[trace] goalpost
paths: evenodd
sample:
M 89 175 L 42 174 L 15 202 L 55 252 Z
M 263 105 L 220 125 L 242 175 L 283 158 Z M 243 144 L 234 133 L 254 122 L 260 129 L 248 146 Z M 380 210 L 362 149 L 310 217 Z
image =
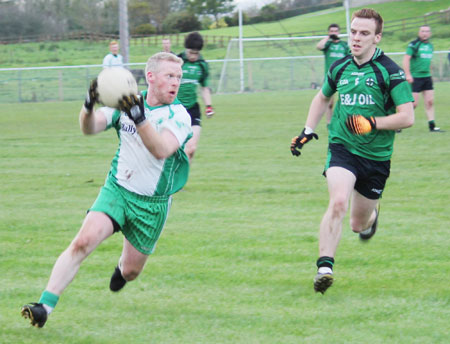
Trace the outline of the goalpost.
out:
M 289 37 L 255 38 L 234 38 L 229 41 L 218 84 L 217 93 L 231 93 L 249 91 L 281 89 L 292 89 L 315 88 L 322 84 L 324 73 L 324 65 L 323 54 L 316 49 L 316 45 L 325 35 L 319 36 Z
M 220 79 L 218 84 L 217 93 L 220 93 L 224 91 L 224 85 L 228 76 L 227 71 L 230 66 L 230 62 L 236 62 L 236 57 L 231 55 L 234 53 L 233 47 L 237 41 L 238 42 L 239 60 L 239 83 L 240 85 L 239 92 L 244 92 L 246 89 L 244 75 L 244 66 L 246 62 L 262 60 L 262 59 L 248 57 L 246 53 L 247 58 L 244 58 L 244 42 L 283 41 L 291 40 L 316 40 L 318 41 L 326 36 L 293 37 L 275 38 L 243 38 L 243 30 L 242 9 L 241 5 L 238 5 L 238 15 L 239 35 L 239 39 L 231 39 L 228 45 L 226 55 L 220 76 Z M 348 29 L 350 25 L 349 13 L 350 9 L 350 5 L 349 0 L 344 0 L 344 5 L 346 16 L 347 34 L 342 36 L 348 36 L 349 34 Z M 298 53 L 302 53 L 300 48 L 297 46 L 297 54 L 294 53 L 291 60 L 308 59 L 312 58 L 319 59 L 323 56 L 304 56 L 300 57 Z M 318 79 L 314 76 L 310 81 L 310 85 L 313 86 L 318 84 Z M 316 66 L 311 65 L 311 69 L 314 75 L 315 73 Z M 280 60 L 286 60 L 287 56 L 280 56 Z M 249 76 L 249 81 L 253 81 L 253 75 Z M 247 89 L 253 87 L 250 84 Z M 291 61 L 291 66 L 293 65 L 293 61 Z M 276 45 L 280 46 L 280 42 Z M 310 52 L 310 48 L 306 50 Z M 314 41 L 313 42 L 309 44 L 314 44 Z M 266 54 L 265 54 L 267 56 L 271 56 Z

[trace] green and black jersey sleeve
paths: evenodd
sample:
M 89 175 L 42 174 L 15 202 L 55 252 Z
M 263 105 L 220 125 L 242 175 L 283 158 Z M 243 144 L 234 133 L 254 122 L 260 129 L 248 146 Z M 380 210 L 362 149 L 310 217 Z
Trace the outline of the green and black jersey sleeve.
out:
M 357 65 L 350 55 L 337 61 L 331 66 L 321 92 L 326 96 L 330 97 L 337 92 L 338 98 L 329 128 L 329 139 L 331 143 L 340 143 L 345 145 L 348 150 L 355 154 L 371 159 L 381 161 L 389 160 L 392 154 L 395 131 L 385 130 L 375 130 L 366 135 L 357 136 L 352 134 L 345 126 L 346 118 L 351 115 L 360 114 L 366 117 L 372 117 L 387 116 L 396 112 L 396 107 L 407 102 L 413 102 L 411 90 L 402 69 L 379 49 L 377 48 L 371 60 L 362 65 Z

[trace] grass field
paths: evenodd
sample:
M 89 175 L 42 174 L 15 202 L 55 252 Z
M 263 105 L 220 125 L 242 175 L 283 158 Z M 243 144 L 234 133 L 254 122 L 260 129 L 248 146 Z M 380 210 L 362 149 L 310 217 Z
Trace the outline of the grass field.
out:
M 79 132 L 77 115 L 82 102 L 19 104 L 2 104 L 0 115 L 0 177 L 3 182 L 0 191 L 0 343 L 370 343 L 448 343 L 448 319 L 450 315 L 449 196 L 450 84 L 438 83 L 436 87 L 437 123 L 448 132 L 434 135 L 428 132 L 422 103 L 416 111 L 416 125 L 397 135 L 391 175 L 382 201 L 379 232 L 368 244 L 362 244 L 345 223 L 343 237 L 336 257 L 335 284 L 325 295 L 315 294 L 311 284 L 316 271 L 318 226 L 328 201 L 325 179 L 321 176 L 327 145 L 325 124 L 321 123 L 318 129 L 320 140 L 308 144 L 299 158 L 291 157 L 289 150 L 290 139 L 301 131 L 313 91 L 246 94 L 214 97 L 217 116 L 205 122 L 199 149 L 186 188 L 176 195 L 166 228 L 142 275 L 117 295 L 108 291 L 109 280 L 121 251 L 122 235 L 117 234 L 105 242 L 85 261 L 73 283 L 69 286 L 43 329 L 33 328 L 18 314 L 23 303 L 38 300 L 57 257 L 76 234 L 87 209 L 93 202 L 108 170 L 117 145 L 116 135 L 112 131 L 87 138 Z

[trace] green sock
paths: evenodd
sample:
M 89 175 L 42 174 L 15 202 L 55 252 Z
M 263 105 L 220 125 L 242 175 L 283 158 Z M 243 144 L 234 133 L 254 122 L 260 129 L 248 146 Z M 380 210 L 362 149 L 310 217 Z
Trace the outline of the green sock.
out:
M 50 292 L 46 290 L 42 293 L 39 302 L 40 303 L 50 306 L 51 308 L 55 308 L 56 305 L 59 299 L 59 296 Z
M 435 122 L 436 121 L 432 120 L 428 122 L 429 126 L 429 127 L 432 131 L 435 127 Z

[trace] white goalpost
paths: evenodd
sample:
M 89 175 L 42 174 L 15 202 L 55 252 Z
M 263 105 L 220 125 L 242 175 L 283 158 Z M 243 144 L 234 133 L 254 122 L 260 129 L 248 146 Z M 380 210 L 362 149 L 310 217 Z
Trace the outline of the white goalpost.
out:
M 320 36 L 253 38 L 234 38 L 229 41 L 217 88 L 217 93 L 242 92 L 246 91 L 278 89 L 281 83 L 286 83 L 285 88 L 299 89 L 312 87 L 321 84 L 324 72 L 323 55 L 316 48 L 316 43 L 326 36 Z

